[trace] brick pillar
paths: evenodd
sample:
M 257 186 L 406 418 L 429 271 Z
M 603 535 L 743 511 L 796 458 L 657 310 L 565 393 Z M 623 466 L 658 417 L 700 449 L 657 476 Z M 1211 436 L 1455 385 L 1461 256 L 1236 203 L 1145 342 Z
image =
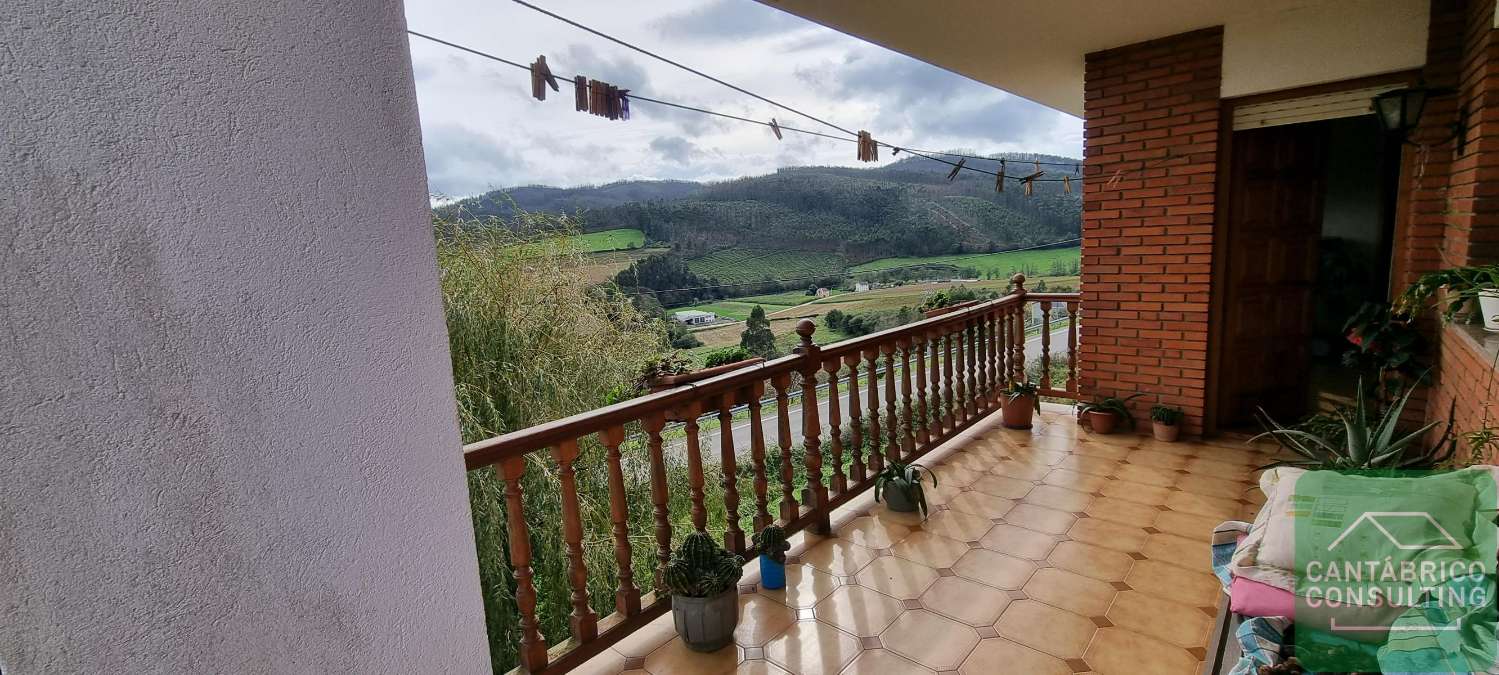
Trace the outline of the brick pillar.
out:
M 1147 394 L 1133 403 L 1138 421 L 1155 401 L 1182 407 L 1187 413 L 1184 429 L 1188 435 L 1201 434 L 1207 396 L 1208 331 L 1220 112 L 1222 29 L 1215 27 L 1086 55 L 1085 79 L 1085 184 L 1083 201 L 1081 366 L 1081 388 L 1085 395 Z

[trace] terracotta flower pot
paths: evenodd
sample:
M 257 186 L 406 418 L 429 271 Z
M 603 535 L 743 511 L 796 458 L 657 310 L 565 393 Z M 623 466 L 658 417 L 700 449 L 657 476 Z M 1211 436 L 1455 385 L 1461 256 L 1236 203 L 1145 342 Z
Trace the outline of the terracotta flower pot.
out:
M 1152 432 L 1155 439 L 1164 442 L 1173 442 L 1177 441 L 1180 431 L 1180 425 L 1170 425 L 1157 421 L 1152 421 Z
M 1112 432 L 1118 424 L 1119 418 L 1116 413 L 1104 411 L 1087 411 L 1086 416 L 1093 432 L 1100 434 L 1108 434 Z
M 1002 425 L 1007 428 L 1014 429 L 1031 429 L 1036 405 L 1036 397 L 1032 395 L 1025 395 L 1012 399 L 1007 396 L 1002 395 L 1003 400 L 1002 411 Z

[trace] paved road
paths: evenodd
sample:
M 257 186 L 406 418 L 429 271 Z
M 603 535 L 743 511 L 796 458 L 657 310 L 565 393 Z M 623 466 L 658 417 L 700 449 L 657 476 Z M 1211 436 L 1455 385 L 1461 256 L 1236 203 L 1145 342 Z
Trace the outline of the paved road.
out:
M 762 406 L 762 428 L 767 448 L 776 445 L 778 434 L 778 419 L 774 402 Z M 752 421 L 738 420 L 732 428 L 732 437 L 737 456 L 747 456 L 751 445 Z M 1050 349 L 1051 359 L 1065 358 L 1067 351 L 1067 326 L 1065 323 L 1052 331 Z M 700 433 L 702 453 L 708 457 L 717 457 L 720 449 L 720 430 L 716 428 Z M 802 439 L 802 407 L 798 400 L 793 400 L 788 409 L 792 434 L 795 443 L 800 443 Z M 1027 361 L 1041 354 L 1041 336 L 1037 335 L 1026 341 L 1024 348 Z M 846 420 L 848 413 L 848 380 L 844 377 L 839 384 L 840 411 Z M 818 417 L 825 434 L 828 427 L 829 399 L 821 397 L 818 402 Z M 859 393 L 862 413 L 867 414 L 867 372 L 861 370 Z M 882 373 L 877 379 L 879 401 L 884 411 L 885 381 Z M 668 450 L 680 450 L 686 446 L 684 440 L 668 444 Z M 898 392 L 901 385 L 901 374 L 896 372 L 896 386 Z M 701 419 L 705 422 L 715 417 L 709 416 Z

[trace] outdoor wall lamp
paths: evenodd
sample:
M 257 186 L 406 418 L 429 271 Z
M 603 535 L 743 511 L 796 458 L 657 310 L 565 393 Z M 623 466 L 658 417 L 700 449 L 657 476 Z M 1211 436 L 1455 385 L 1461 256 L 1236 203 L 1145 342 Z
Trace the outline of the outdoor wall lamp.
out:
M 1372 106 L 1382 128 L 1385 132 L 1398 135 L 1403 142 L 1408 142 L 1407 137 L 1418 125 L 1428 99 L 1455 94 L 1455 90 L 1430 88 L 1418 84 L 1418 86 L 1392 90 L 1380 94 L 1373 98 Z M 1458 140 L 1458 151 L 1462 153 L 1466 128 L 1466 110 L 1459 110 L 1459 120 L 1450 125 L 1451 136 L 1431 145 L 1440 145 L 1454 140 Z

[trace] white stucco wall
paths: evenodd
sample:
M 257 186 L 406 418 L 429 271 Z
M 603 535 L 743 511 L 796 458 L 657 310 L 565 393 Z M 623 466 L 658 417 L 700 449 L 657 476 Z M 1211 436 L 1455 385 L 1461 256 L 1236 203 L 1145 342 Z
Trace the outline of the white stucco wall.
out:
M 119 3 L 84 0 L 18 0 L 0 13 L 0 425 L 0 670 L 11 673 L 476 673 L 489 666 L 431 235 L 416 105 L 400 1 L 267 3 L 219 0 Z

